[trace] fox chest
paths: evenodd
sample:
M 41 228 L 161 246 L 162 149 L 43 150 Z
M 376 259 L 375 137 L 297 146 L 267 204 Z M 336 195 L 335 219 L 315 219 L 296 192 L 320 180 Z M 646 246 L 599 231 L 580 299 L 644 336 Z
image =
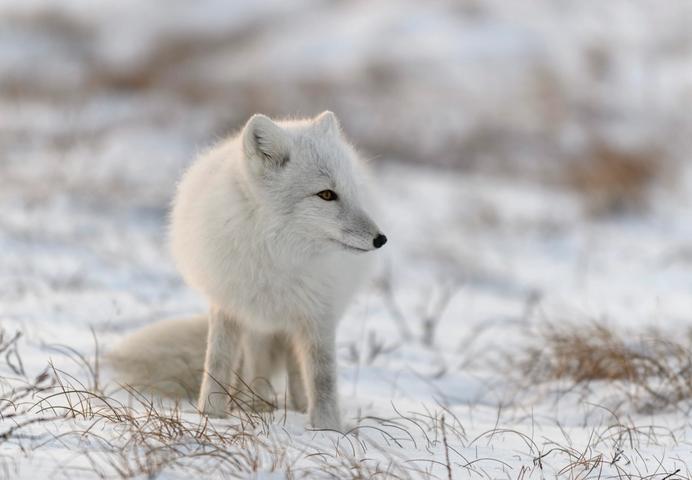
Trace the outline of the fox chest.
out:
M 291 269 L 278 269 L 260 265 L 245 270 L 236 265 L 236 270 L 226 274 L 224 283 L 225 287 L 218 300 L 243 324 L 256 330 L 270 332 L 294 329 L 298 323 L 326 320 L 335 316 L 340 286 L 336 273 L 327 268 L 321 268 L 313 266 Z

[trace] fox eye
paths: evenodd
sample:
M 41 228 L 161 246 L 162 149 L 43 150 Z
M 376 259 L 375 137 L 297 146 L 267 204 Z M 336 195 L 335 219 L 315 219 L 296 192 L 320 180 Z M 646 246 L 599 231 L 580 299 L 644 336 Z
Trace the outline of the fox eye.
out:
M 337 200 L 338 196 L 337 195 L 334 191 L 330 190 L 324 190 L 319 192 L 315 195 L 319 196 L 322 199 L 326 201 L 333 201 Z

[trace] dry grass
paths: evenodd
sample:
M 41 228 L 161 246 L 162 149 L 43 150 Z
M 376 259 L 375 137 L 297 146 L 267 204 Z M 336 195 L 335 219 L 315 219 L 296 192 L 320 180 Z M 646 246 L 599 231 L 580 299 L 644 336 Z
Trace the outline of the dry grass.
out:
M 454 296 L 461 288 L 460 282 L 454 281 L 441 282 L 436 288 L 430 290 L 421 298 L 419 303 L 414 310 L 415 315 L 408 315 L 399 304 L 394 289 L 391 268 L 388 264 L 383 274 L 378 280 L 377 286 L 381 293 L 387 309 L 391 317 L 396 323 L 402 342 L 418 341 L 427 348 L 435 348 L 438 327 L 446 310 Z
M 584 197 L 588 209 L 594 216 L 602 216 L 640 210 L 646 206 L 650 188 L 669 172 L 673 164 L 662 149 L 652 148 L 635 151 L 625 151 L 603 143 L 595 143 L 586 157 L 570 163 L 566 171 L 566 183 Z
M 269 412 L 257 412 L 248 407 L 254 402 L 231 397 L 235 407 L 228 419 L 217 423 L 196 414 L 192 405 L 162 401 L 126 386 L 116 388 L 104 386 L 100 378 L 98 343 L 93 360 L 68 347 L 56 345 L 49 348 L 78 365 L 82 373 L 70 373 L 51 364 L 34 380 L 25 372 L 17 346 L 20 335 L 9 335 L 0 328 L 0 354 L 4 359 L 2 371 L 9 371 L 12 375 L 0 376 L 0 444 L 13 444 L 27 456 L 52 440 L 68 446 L 85 460 L 81 464 L 63 466 L 64 474 L 89 472 L 98 478 L 156 478 L 164 471 L 183 470 L 197 477 L 247 478 L 262 472 L 280 472 L 287 478 L 328 478 L 351 479 L 387 478 L 397 479 L 426 478 L 419 476 L 426 471 L 406 465 L 387 451 L 401 442 L 377 425 L 358 425 L 344 435 L 325 431 L 325 438 L 313 445 L 309 440 L 291 437 L 285 430 L 288 412 L 284 408 Z M 4 464 L 0 456 L 0 473 L 5 471 L 10 478 L 17 475 L 16 465 Z M 38 432 L 31 427 L 39 423 L 54 423 L 56 428 Z M 378 446 L 380 442 L 370 439 L 370 432 L 382 438 L 383 448 Z M 325 443 L 333 443 L 334 449 L 324 449 Z M 61 432 L 56 436 L 53 432 L 58 426 Z
M 613 478 L 603 472 L 614 471 L 623 478 L 689 478 L 690 471 L 682 471 L 676 459 L 662 458 L 655 472 L 632 470 L 630 463 L 637 461 L 637 448 L 657 443 L 657 427 L 640 427 L 618 421 L 594 431 L 586 446 L 575 447 L 567 435 L 559 442 L 535 437 L 532 429 L 527 433 L 500 425 L 501 410 L 495 427 L 472 436 L 467 431 L 462 418 L 440 403 L 434 411 L 402 412 L 392 403 L 395 415 L 385 418 L 367 416 L 359 418 L 353 428 L 343 434 L 324 432 L 294 437 L 285 430 L 287 412 L 259 413 L 243 408 L 236 409 L 230 419 L 214 423 L 179 404 L 163 404 L 127 387 L 125 392 L 107 391 L 100 378 L 98 363 L 69 348 L 55 347 L 83 369 L 82 374 L 73 375 L 52 365 L 35 379 L 30 379 L 24 370 L 17 347 L 19 337 L 0 333 L 0 352 L 5 360 L 2 371 L 12 371 L 0 384 L 0 444 L 22 453 L 11 461 L 30 456 L 51 442 L 66 446 L 83 460 L 80 464 L 56 466 L 56 471 L 68 477 L 77 473 L 98 478 L 154 478 L 174 472 L 198 478 L 253 478 L 260 472 L 278 472 L 286 479 L 321 478 L 346 479 L 407 479 L 495 478 L 499 468 L 507 478 L 545 478 L 552 471 L 565 478 Z M 499 445 L 514 438 L 511 458 L 493 455 L 495 445 Z M 9 478 L 18 476 L 19 467 L 0 458 L 0 470 Z M 52 423 L 55 428 L 39 428 L 42 423 Z M 569 367 L 561 367 L 560 372 L 570 372 Z
M 673 407 L 692 399 L 692 338 L 689 332 L 674 339 L 669 338 L 657 331 L 652 331 L 645 335 L 629 337 L 600 323 L 593 322 L 582 325 L 568 325 L 564 326 L 548 325 L 539 329 L 521 364 L 522 375 L 533 383 L 557 380 L 567 380 L 576 384 L 589 384 L 593 382 L 612 382 L 634 388 L 627 389 L 627 403 L 631 403 L 637 410 L 651 412 Z

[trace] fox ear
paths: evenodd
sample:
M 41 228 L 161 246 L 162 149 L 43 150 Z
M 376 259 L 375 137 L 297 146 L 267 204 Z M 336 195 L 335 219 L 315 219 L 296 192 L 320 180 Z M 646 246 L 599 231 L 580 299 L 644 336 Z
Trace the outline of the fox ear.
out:
M 264 167 L 269 167 L 278 168 L 283 166 L 289 161 L 290 145 L 290 140 L 287 133 L 279 126 L 266 116 L 261 114 L 255 114 L 249 119 L 244 128 L 242 133 L 243 143 L 243 149 L 245 154 L 260 171 Z
M 339 135 L 340 129 L 339 122 L 334 113 L 330 111 L 325 111 L 320 114 L 314 119 L 314 129 L 320 133 L 326 135 Z

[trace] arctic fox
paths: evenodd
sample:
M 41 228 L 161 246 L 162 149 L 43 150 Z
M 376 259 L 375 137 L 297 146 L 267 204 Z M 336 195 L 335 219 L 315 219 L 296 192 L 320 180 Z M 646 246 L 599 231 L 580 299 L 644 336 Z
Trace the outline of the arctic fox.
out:
M 198 409 L 205 414 L 218 417 L 226 415 L 230 392 L 249 391 L 270 403 L 273 393 L 268 381 L 280 366 L 286 368 L 291 407 L 308 413 L 313 428 L 340 429 L 335 366 L 335 334 L 337 322 L 359 285 L 363 284 L 373 258 L 367 252 L 380 248 L 388 241 L 367 212 L 373 208 L 364 169 L 359 157 L 343 136 L 335 115 L 328 111 L 311 120 L 273 121 L 260 113 L 251 117 L 238 136 L 228 139 L 198 159 L 183 176 L 174 201 L 170 227 L 171 246 L 176 265 L 189 285 L 203 293 L 211 305 L 207 321 L 200 318 L 162 322 L 131 336 L 112 355 L 116 367 L 135 378 L 151 375 L 162 381 L 176 381 L 182 389 L 199 390 Z M 199 336 L 206 334 L 206 351 L 202 374 L 200 338 L 184 338 L 187 334 Z M 199 380 L 189 378 L 196 368 Z M 180 368 L 189 361 L 187 373 Z

